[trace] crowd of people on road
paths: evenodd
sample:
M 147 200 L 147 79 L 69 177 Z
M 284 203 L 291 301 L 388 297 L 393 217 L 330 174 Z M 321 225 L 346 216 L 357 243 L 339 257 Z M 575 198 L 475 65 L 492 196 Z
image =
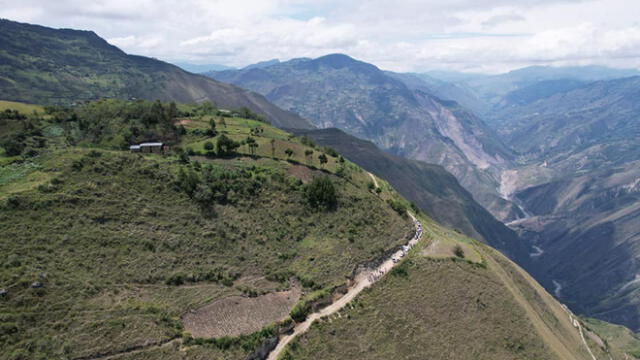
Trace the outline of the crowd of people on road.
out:
M 420 222 L 414 219 L 414 224 L 416 231 L 413 238 L 407 244 L 402 246 L 400 251 L 392 256 L 392 260 L 394 264 L 399 262 L 403 257 L 407 255 L 409 251 L 417 242 L 421 238 L 423 230 Z M 371 273 L 368 278 L 370 282 L 374 282 L 381 278 L 385 274 L 385 270 L 377 269 Z

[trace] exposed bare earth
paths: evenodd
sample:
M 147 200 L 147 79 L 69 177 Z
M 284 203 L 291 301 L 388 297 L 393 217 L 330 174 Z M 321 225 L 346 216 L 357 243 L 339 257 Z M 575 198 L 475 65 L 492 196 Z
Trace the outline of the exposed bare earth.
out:
M 182 321 L 185 328 L 193 337 L 216 338 L 227 336 L 237 336 L 252 333 L 261 329 L 265 326 L 283 319 L 288 315 L 291 309 L 300 298 L 300 288 L 296 285 L 289 291 L 271 293 L 255 297 L 232 296 L 221 299 L 184 315 Z

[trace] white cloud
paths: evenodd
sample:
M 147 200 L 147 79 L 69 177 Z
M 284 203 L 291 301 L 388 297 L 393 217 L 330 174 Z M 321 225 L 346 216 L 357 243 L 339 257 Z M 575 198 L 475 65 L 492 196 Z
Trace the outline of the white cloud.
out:
M 388 69 L 418 71 L 435 68 L 498 72 L 532 64 L 599 64 L 622 67 L 640 67 L 640 27 L 636 14 L 640 13 L 640 3 L 626 0 L 451 0 L 408 0 L 391 2 L 386 0 L 352 1 L 328 0 L 184 0 L 180 2 L 165 0 L 116 0 L 97 2 L 74 0 L 29 0 L 17 1 L 0 0 L 0 17 L 52 26 L 93 30 L 127 52 L 176 61 L 203 63 L 218 63 L 240 66 L 270 58 L 314 57 L 334 52 L 342 52 Z

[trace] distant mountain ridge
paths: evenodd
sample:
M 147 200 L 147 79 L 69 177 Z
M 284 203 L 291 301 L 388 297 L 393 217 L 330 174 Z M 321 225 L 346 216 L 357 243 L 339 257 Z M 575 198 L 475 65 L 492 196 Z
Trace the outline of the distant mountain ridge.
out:
M 189 73 L 173 65 L 154 59 L 140 56 L 128 55 L 92 32 L 67 29 L 55 29 L 0 19 L 0 99 L 43 104 L 69 104 L 74 102 L 107 97 L 130 99 L 137 98 L 188 103 L 211 101 L 222 107 L 237 108 L 245 106 L 256 112 L 264 115 L 274 124 L 280 126 L 306 128 L 313 127 L 308 121 L 292 113 L 285 111 L 270 103 L 260 95 L 231 85 L 217 82 L 203 76 Z
M 495 169 L 506 166 L 512 158 L 512 153 L 479 118 L 454 102 L 442 100 L 428 93 L 423 89 L 411 88 L 402 81 L 372 65 L 341 54 L 332 54 L 314 59 L 295 59 L 265 67 L 207 73 L 212 77 L 220 81 L 232 83 L 260 93 L 276 104 L 313 121 L 316 126 L 322 128 L 337 127 L 357 137 L 370 140 L 382 148 L 404 157 L 442 165 L 473 193 L 477 200 L 489 209 L 513 208 L 497 194 L 498 181 Z
M 234 67 L 218 64 L 196 64 L 185 62 L 174 62 L 173 64 L 181 68 L 186 71 L 194 73 L 202 73 L 210 71 L 217 71 L 230 70 L 235 69 Z
M 564 67 L 542 66 L 531 66 L 495 75 L 434 71 L 416 75 L 426 79 L 426 83 L 430 83 L 430 79 L 436 79 L 445 83 L 448 88 L 457 88 L 462 90 L 438 93 L 444 98 L 457 101 L 481 115 L 488 124 L 495 127 L 493 123 L 495 119 L 494 112 L 507 108 L 514 103 L 519 104 L 523 101 L 529 102 L 543 98 L 578 87 L 581 83 L 586 84 L 597 81 L 610 80 L 640 75 L 640 70 L 634 69 L 619 69 L 593 65 L 589 66 L 570 66 Z

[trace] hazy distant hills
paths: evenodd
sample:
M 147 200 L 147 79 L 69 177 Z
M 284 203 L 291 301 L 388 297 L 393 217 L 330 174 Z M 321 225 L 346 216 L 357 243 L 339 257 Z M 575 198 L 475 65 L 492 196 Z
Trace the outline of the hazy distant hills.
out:
M 275 125 L 308 128 L 313 127 L 310 123 L 296 115 L 278 108 L 259 95 L 234 86 L 217 82 L 200 75 L 189 73 L 173 65 L 154 59 L 126 54 L 92 32 L 66 29 L 56 29 L 4 20 L 0 20 L 0 99 L 42 104 L 67 104 L 79 101 L 108 97 L 129 99 L 138 98 L 188 103 L 210 101 L 224 107 L 235 108 L 245 106 L 268 117 Z
M 408 86 L 404 81 L 371 65 L 340 54 L 333 54 L 314 59 L 297 59 L 262 67 L 207 73 L 211 77 L 259 92 L 275 104 L 311 120 L 320 128 L 336 127 L 360 138 L 371 140 L 382 148 L 404 157 L 442 165 L 456 177 L 488 209 L 509 209 L 509 203 L 497 195 L 498 181 L 496 177 L 497 169 L 507 166 L 513 154 L 479 118 L 454 102 L 441 100 L 420 88 Z
M 217 71 L 230 70 L 235 68 L 229 66 L 218 64 L 197 64 L 185 62 L 176 62 L 172 63 L 186 71 L 194 73 L 202 73 L 210 71 Z
M 633 69 L 616 69 L 599 66 L 556 67 L 548 66 L 531 66 L 501 74 L 493 75 L 454 72 L 434 71 L 416 75 L 427 83 L 431 82 L 435 79 L 446 84 L 445 89 L 456 89 L 456 91 L 437 91 L 433 93 L 443 98 L 456 101 L 479 114 L 492 126 L 495 119 L 494 111 L 514 105 L 522 105 L 561 92 L 570 90 L 584 84 L 596 81 L 614 79 L 640 75 L 640 71 Z
M 498 130 L 512 147 L 521 153 L 533 153 L 547 157 L 554 157 L 560 154 L 583 152 L 597 145 L 601 154 L 598 163 L 603 162 L 620 163 L 640 156 L 640 149 L 635 145 L 640 133 L 640 100 L 640 76 L 621 79 L 596 82 L 553 95 L 521 106 L 512 106 L 496 113 Z M 585 163 L 579 166 L 584 169 Z

